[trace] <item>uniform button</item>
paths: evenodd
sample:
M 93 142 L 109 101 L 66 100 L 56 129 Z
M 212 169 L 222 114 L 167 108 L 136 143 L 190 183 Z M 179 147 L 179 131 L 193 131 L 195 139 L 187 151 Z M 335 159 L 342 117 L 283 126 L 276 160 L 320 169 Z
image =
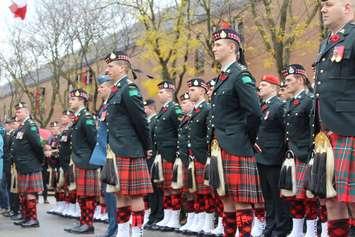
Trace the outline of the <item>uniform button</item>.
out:
M 212 127 L 214 127 L 214 124 L 212 124 Z
M 290 140 L 288 139 L 290 138 L 286 138 L 286 141 Z
M 322 82 L 318 81 L 317 84 L 320 85 L 321 83 Z
M 212 115 L 211 118 L 214 118 L 214 115 Z
M 288 130 L 286 133 L 287 134 L 289 134 Z
M 215 107 L 215 104 L 212 104 L 212 107 Z
M 319 97 L 321 95 L 318 93 L 316 93 L 316 97 Z
M 327 58 L 322 58 L 323 63 L 326 59 Z
M 298 116 L 298 113 L 295 113 L 296 116 Z
M 288 121 L 286 125 L 289 126 L 290 124 Z
M 325 71 L 322 69 L 321 68 L 320 73 L 323 73 Z

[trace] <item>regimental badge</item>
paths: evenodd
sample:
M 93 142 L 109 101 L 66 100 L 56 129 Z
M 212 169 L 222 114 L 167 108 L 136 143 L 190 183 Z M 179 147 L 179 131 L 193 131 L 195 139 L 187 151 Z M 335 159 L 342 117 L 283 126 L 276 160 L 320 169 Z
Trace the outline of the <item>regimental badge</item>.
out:
M 110 59 L 113 60 L 116 58 L 116 55 L 112 52 L 110 56 Z
M 78 97 L 80 96 L 80 92 L 78 91 L 79 90 L 75 91 L 75 96 Z
M 222 30 L 220 34 L 220 38 L 224 39 L 224 38 L 228 37 L 227 36 L 226 32 Z
M 290 67 L 289 70 L 289 74 L 294 74 L 295 71 L 293 67 Z
M 196 80 L 194 80 L 193 84 L 194 86 L 198 86 L 199 84 L 200 83 Z
M 335 46 L 333 50 L 333 54 L 331 58 L 332 63 L 333 62 L 337 62 L 337 63 L 341 62 L 344 56 L 344 53 L 345 49 L 344 45 L 337 45 L 339 46 Z
M 163 86 L 163 88 L 168 88 L 168 86 L 169 88 L 168 83 L 165 82 Z

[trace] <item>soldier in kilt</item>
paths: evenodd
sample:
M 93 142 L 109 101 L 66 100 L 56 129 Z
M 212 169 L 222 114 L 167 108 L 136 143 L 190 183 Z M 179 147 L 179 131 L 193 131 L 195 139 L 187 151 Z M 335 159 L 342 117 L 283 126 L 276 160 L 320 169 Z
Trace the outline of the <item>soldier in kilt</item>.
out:
M 155 225 L 154 229 L 169 230 L 173 228 L 179 228 L 179 219 L 181 204 L 181 193 L 178 191 L 174 191 L 171 186 L 173 177 L 173 166 L 175 161 L 177 149 L 178 128 L 183 115 L 181 108 L 177 103 L 173 101 L 175 86 L 171 81 L 164 81 L 158 84 L 159 91 L 158 96 L 161 104 L 163 104 L 156 118 L 156 125 L 154 129 L 153 141 L 156 148 L 157 154 L 161 155 L 162 161 L 164 180 L 163 184 L 164 196 L 163 204 L 164 210 L 164 219 Z
M 16 119 L 20 124 L 14 135 L 13 148 L 13 155 L 18 174 L 17 178 L 18 186 L 18 191 L 22 197 L 21 203 L 21 207 L 24 219 L 14 223 L 26 228 L 35 227 L 39 227 L 39 223 L 37 215 L 37 196 L 39 192 L 43 191 L 43 183 L 41 169 L 42 171 L 42 165 L 44 158 L 43 148 L 40 139 L 38 127 L 30 118 L 30 113 L 28 107 L 24 102 L 21 102 L 15 106 L 16 112 Z
M 311 157 L 312 148 L 310 115 L 312 111 L 312 104 L 313 96 L 309 91 L 310 84 L 303 66 L 298 64 L 292 64 L 287 66 L 281 71 L 284 78 L 286 87 L 289 93 L 290 93 L 294 96 L 286 102 L 285 117 L 287 149 L 292 151 L 295 156 L 296 184 L 297 188 L 295 196 L 288 198 L 291 215 L 293 219 L 293 228 L 290 236 L 293 237 L 299 236 L 299 233 L 303 233 L 303 227 L 304 219 L 306 219 L 307 225 L 307 231 L 306 236 L 316 236 L 316 230 L 318 211 L 318 203 L 316 199 L 307 198 L 306 193 L 305 184 L 304 186 L 306 168 L 307 164 Z
M 150 133 L 146 115 L 144 111 L 143 99 L 139 89 L 136 84 L 129 80 L 127 75 L 131 69 L 131 65 L 129 57 L 123 52 L 119 51 L 115 51 L 106 56 L 107 67 L 106 74 L 112 78 L 115 84 L 107 101 L 107 110 L 108 144 L 115 155 L 118 175 L 119 185 L 117 205 L 118 206 L 117 215 L 118 229 L 117 236 L 129 236 L 130 231 L 132 237 L 138 237 L 143 235 L 144 207 L 143 197 L 153 191 L 146 160 L 151 158 L 152 154 L 152 146 Z M 130 226 L 129 220 L 132 215 L 132 225 Z
M 333 0 L 322 0 L 322 6 L 321 11 L 324 24 L 329 31 L 328 37 L 322 42 L 319 53 L 316 59 L 315 66 L 316 75 L 315 80 L 315 112 L 314 116 L 315 126 L 315 132 L 322 131 L 327 133 L 333 148 L 334 156 L 334 181 L 336 193 L 336 198 L 331 198 L 326 200 L 326 204 L 328 216 L 328 230 L 329 236 L 336 237 L 355 236 L 355 230 L 353 226 L 350 231 L 349 218 L 355 217 L 355 116 L 354 112 L 355 90 L 355 70 L 354 66 L 355 58 L 355 33 L 354 12 L 355 2 L 350 0 L 337 1 Z
M 210 234 L 214 227 L 214 220 L 215 202 L 210 187 L 204 184 L 205 172 L 205 166 L 207 161 L 208 151 L 207 134 L 208 118 L 210 107 L 204 98 L 208 89 L 206 84 L 202 78 L 195 78 L 187 82 L 189 89 L 190 100 L 195 104 L 189 120 L 188 147 L 190 162 L 194 162 L 196 186 L 197 191 L 194 193 L 195 199 L 195 213 L 197 213 L 198 222 L 195 222 L 193 230 L 197 232 L 202 232 L 205 234 Z
M 188 148 L 187 144 L 189 129 L 188 124 L 194 104 L 190 99 L 188 92 L 186 92 L 180 96 L 180 105 L 184 114 L 183 118 L 179 125 L 178 131 L 177 152 L 177 157 L 181 160 L 183 165 L 182 168 L 182 175 L 183 173 L 182 181 L 183 185 L 182 192 L 182 203 L 187 213 L 187 220 L 185 224 L 181 226 L 178 232 L 181 232 L 187 234 L 192 232 L 193 225 L 196 221 L 195 209 L 194 208 L 194 196 L 189 191 L 187 178 L 189 161 L 188 154 Z
M 255 81 L 251 74 L 244 65 L 240 64 L 239 62 L 245 63 L 239 34 L 232 29 L 228 28 L 219 30 L 213 34 L 213 40 L 214 42 L 213 51 L 215 58 L 222 66 L 222 70 L 215 85 L 211 101 L 211 114 L 212 140 L 213 144 L 218 144 L 222 161 L 222 167 L 224 174 L 225 186 L 221 183 L 219 187 L 225 188 L 225 196 L 222 191 L 224 208 L 224 236 L 229 237 L 235 237 L 237 226 L 241 236 L 249 236 L 252 227 L 253 215 L 252 204 L 263 202 L 255 156 L 253 149 L 258 129 L 260 122 L 261 114 L 259 102 L 256 91 Z M 219 152 L 217 148 L 215 152 Z
M 72 130 L 71 139 L 72 149 L 71 158 L 74 164 L 75 168 L 74 172 L 76 188 L 76 192 L 81 211 L 80 223 L 70 228 L 66 228 L 65 231 L 76 234 L 92 233 L 94 232 L 93 219 L 97 198 L 100 194 L 100 190 L 98 176 L 98 166 L 89 164 L 89 162 L 91 155 L 96 143 L 96 126 L 95 121 L 91 113 L 86 108 L 86 104 L 89 98 L 87 93 L 81 89 L 75 89 L 70 92 L 69 97 L 69 107 L 75 114 Z

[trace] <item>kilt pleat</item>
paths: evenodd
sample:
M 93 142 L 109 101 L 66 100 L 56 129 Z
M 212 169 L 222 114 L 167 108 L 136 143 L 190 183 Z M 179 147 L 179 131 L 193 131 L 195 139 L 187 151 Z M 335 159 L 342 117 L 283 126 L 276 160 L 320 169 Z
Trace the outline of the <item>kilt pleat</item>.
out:
M 36 173 L 24 174 L 18 174 L 17 178 L 18 180 L 18 189 L 19 193 L 37 193 L 43 191 L 43 185 L 42 172 L 34 172 Z
M 298 160 L 299 159 L 295 158 L 295 162 L 296 180 L 296 186 L 297 190 L 296 194 L 295 199 L 299 200 L 303 200 L 307 199 L 306 195 L 305 182 L 305 175 L 307 167 L 307 164 Z
M 212 191 L 212 189 L 208 186 L 205 185 L 204 182 L 205 164 L 201 163 L 196 160 L 195 161 L 195 176 L 197 188 L 197 194 L 203 194 L 201 195 L 210 194 Z
M 337 192 L 337 200 L 341 202 L 350 203 L 355 203 L 355 136 L 342 136 L 334 133 L 329 136 L 329 138 L 333 147 L 334 155 L 334 178 L 335 188 Z
M 255 157 L 239 156 L 233 155 L 222 149 L 221 150 L 221 157 L 222 155 L 224 173 L 226 189 L 226 195 L 232 198 L 235 202 L 240 203 L 248 203 L 252 204 L 257 203 L 263 203 L 263 199 L 259 177 Z
M 171 185 L 173 177 L 173 167 L 174 163 L 173 162 L 169 162 L 165 160 L 163 160 L 163 173 L 164 179 L 163 188 L 166 190 L 172 190 Z
M 147 163 L 145 158 L 133 158 L 116 156 L 116 160 L 117 168 L 120 185 L 119 195 L 132 196 L 143 196 L 153 192 L 153 190 L 150 175 L 148 170 Z
M 100 188 L 97 170 L 94 170 L 82 169 L 78 167 L 75 167 L 75 171 L 76 187 L 77 196 L 86 197 L 96 197 L 100 195 Z

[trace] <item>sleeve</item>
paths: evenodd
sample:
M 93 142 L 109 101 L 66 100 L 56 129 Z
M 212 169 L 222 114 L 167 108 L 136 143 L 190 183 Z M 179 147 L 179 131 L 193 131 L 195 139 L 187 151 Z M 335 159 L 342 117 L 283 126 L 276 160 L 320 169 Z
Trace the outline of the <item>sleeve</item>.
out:
M 37 125 L 34 123 L 29 123 L 26 125 L 26 129 L 25 132 L 29 142 L 32 148 L 35 152 L 37 155 L 37 157 L 41 163 L 44 161 L 44 154 L 42 145 L 41 140 L 39 135 L 39 131 Z
M 97 141 L 97 132 L 95 120 L 91 114 L 86 114 L 85 113 L 84 118 L 82 125 L 85 135 L 90 147 L 91 147 L 93 150 L 95 146 Z
M 146 151 L 152 149 L 152 144 L 150 131 L 146 115 L 144 110 L 143 99 L 137 86 L 135 85 L 129 85 L 128 88 L 123 96 L 123 99 L 127 109 L 128 114 L 140 140 L 142 143 L 143 147 Z
M 235 83 L 235 89 L 239 97 L 240 102 L 240 106 L 246 111 L 247 115 L 247 129 L 251 144 L 254 144 L 256 140 L 257 134 L 261 120 L 262 115 L 261 111 L 258 97 L 256 91 L 255 81 L 250 74 L 245 72 L 241 74 Z
M 170 118 L 173 124 L 176 128 L 179 126 L 180 122 L 182 119 L 184 115 L 182 110 L 179 104 L 175 103 L 174 102 L 174 106 L 170 107 L 172 108 L 171 111 L 172 116 Z

